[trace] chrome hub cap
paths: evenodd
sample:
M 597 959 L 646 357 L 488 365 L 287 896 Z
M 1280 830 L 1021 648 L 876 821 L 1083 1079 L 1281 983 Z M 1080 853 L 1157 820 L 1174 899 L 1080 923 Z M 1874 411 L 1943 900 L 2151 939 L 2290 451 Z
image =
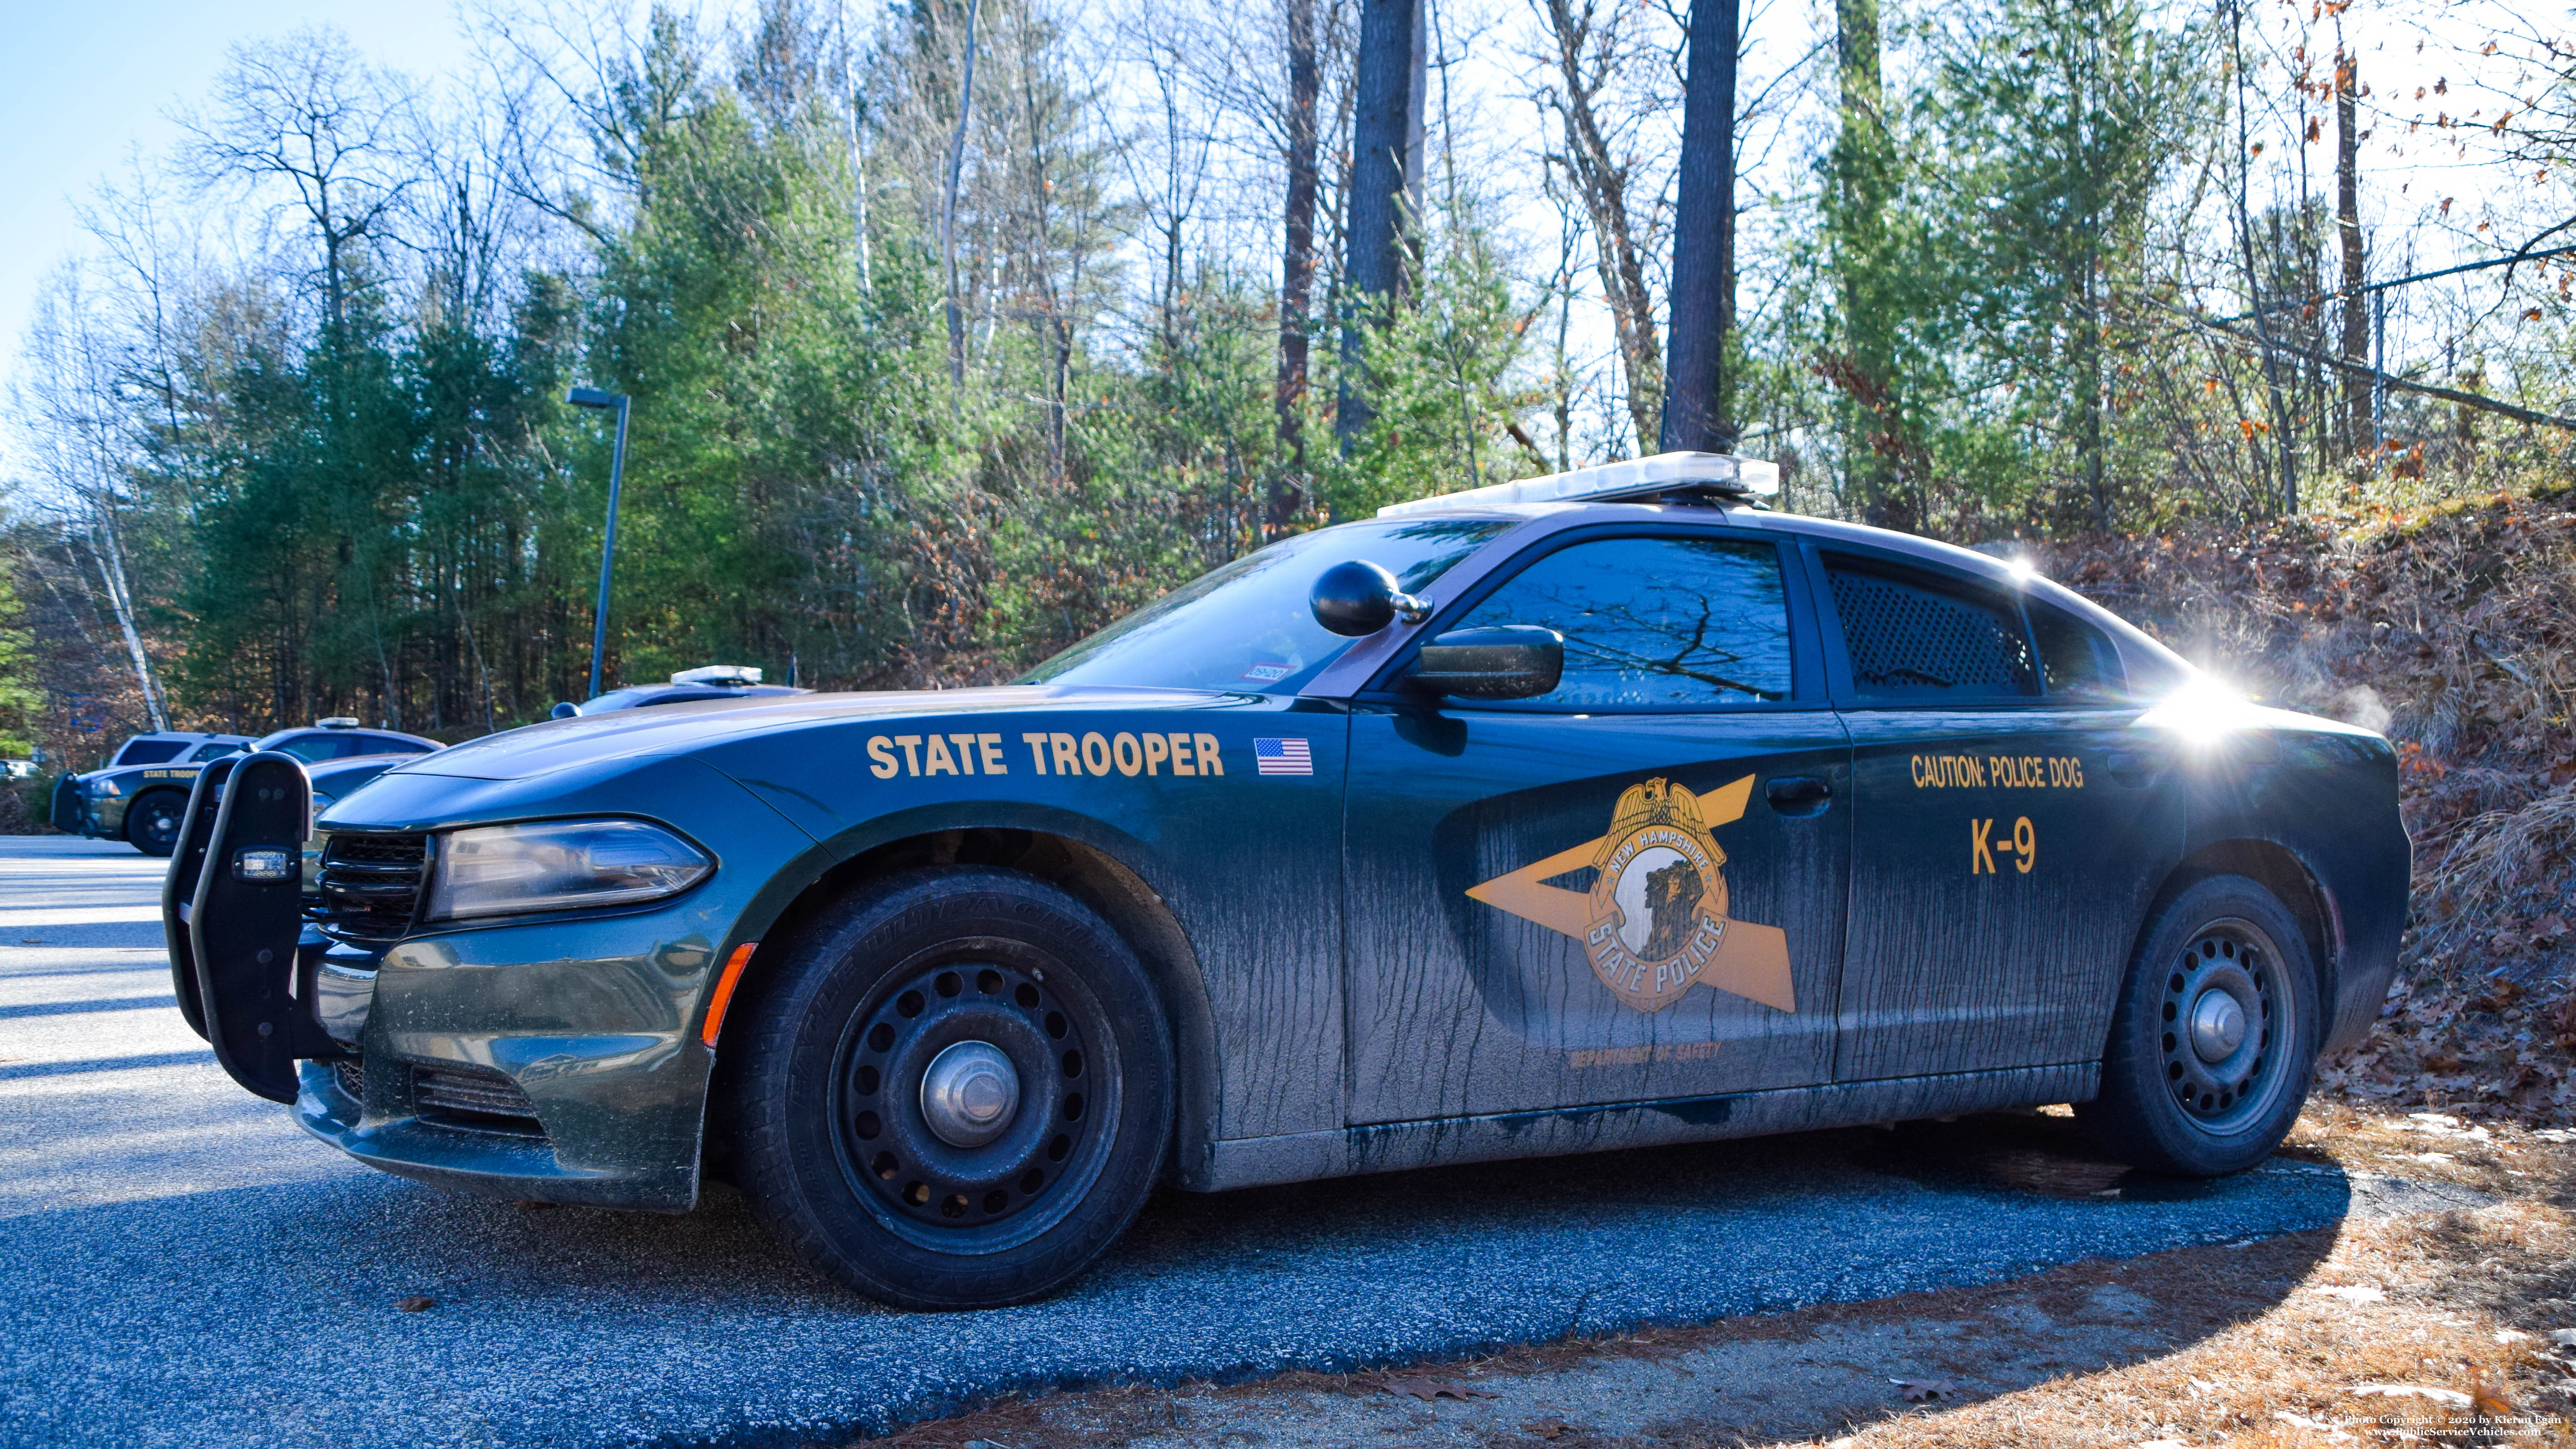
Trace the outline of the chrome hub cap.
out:
M 2205 1063 L 2221 1063 L 2234 1053 L 2245 1036 L 2246 1014 L 2234 996 L 2223 990 L 2212 989 L 2203 993 L 2191 1016 L 2193 1048 Z
M 2168 964 L 2159 1029 L 2164 1076 L 2179 1108 L 2205 1129 L 2222 1133 L 2248 1130 L 2270 1113 L 2294 1064 L 2296 998 L 2283 974 L 2280 954 L 2261 928 L 2246 920 L 2229 918 L 2210 923 Z
M 1107 1035 L 1096 1007 L 1058 963 L 1013 959 L 1014 953 L 979 940 L 974 959 L 932 961 L 880 983 L 846 1026 L 833 1071 L 831 1118 L 843 1171 L 882 1223 L 908 1240 L 945 1251 L 989 1251 L 1043 1232 L 1073 1208 L 1105 1159 L 1116 1129 L 1114 1060 L 1103 1059 Z
M 1019 1075 L 1009 1058 L 999 1048 L 982 1041 L 960 1041 L 942 1050 L 925 1071 L 920 1092 L 922 1116 L 940 1140 L 959 1148 L 980 1147 L 1002 1135 L 1010 1125 L 1020 1099 Z

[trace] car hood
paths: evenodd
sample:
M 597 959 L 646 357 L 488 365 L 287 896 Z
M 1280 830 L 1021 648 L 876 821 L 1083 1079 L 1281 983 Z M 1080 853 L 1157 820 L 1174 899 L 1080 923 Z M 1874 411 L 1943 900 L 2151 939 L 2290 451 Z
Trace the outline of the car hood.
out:
M 1037 709 L 1110 708 L 1125 710 L 1202 707 L 1225 694 L 1191 690 L 1014 685 L 952 690 L 857 692 L 661 705 L 539 723 L 452 747 L 397 767 L 389 775 L 516 781 L 580 766 L 689 753 L 711 744 L 740 742 L 853 719 L 957 716 Z

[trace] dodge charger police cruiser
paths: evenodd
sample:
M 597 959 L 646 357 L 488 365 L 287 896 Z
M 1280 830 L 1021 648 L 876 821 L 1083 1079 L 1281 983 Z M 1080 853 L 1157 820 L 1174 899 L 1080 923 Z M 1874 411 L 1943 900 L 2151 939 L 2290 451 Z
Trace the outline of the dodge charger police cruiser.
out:
M 2389 743 L 2349 725 L 2248 705 L 2112 614 L 2023 568 L 1936 542 L 1756 507 L 1770 464 L 1680 453 L 1437 497 L 1270 545 L 1146 607 L 1003 687 L 670 705 L 539 724 L 403 764 L 324 812 L 317 912 L 299 921 L 296 857 L 309 810 L 302 763 L 270 750 L 216 762 L 198 780 L 164 902 L 179 1000 L 234 1077 L 340 1151 L 393 1174 L 504 1198 L 685 1211 L 711 1171 L 731 1177 L 782 1241 L 843 1284 L 892 1304 L 953 1309 L 1018 1302 L 1062 1287 L 1115 1241 L 1159 1181 L 1202 1190 L 2067 1102 L 2109 1151 L 2157 1173 L 2224 1175 L 2264 1159 L 2297 1116 L 2317 1053 L 2357 1039 L 2390 981 L 2409 867 Z

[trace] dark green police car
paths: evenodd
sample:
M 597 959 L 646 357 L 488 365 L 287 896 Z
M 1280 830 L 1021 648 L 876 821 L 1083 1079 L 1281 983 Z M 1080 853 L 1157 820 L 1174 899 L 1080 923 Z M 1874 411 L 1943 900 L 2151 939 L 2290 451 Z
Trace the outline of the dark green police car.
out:
M 894 1304 L 958 1308 L 1020 1301 L 1063 1285 L 1114 1242 L 1159 1180 L 1192 1190 L 2069 1102 L 2110 1151 L 2156 1172 L 2225 1174 L 2262 1160 L 2296 1117 L 2317 1052 L 2357 1039 L 2384 996 L 2403 919 L 2408 862 L 2390 745 L 2367 730 L 2245 704 L 2103 609 L 2004 561 L 1914 538 L 1750 507 L 1768 464 L 1671 455 L 1412 503 L 1264 548 L 1129 617 L 1005 687 L 672 706 L 537 725 L 406 763 L 326 811 L 318 912 L 299 922 L 290 853 L 305 831 L 302 767 L 268 753 L 217 763 L 200 781 L 166 903 L 180 999 L 236 1078 L 360 1161 L 444 1186 L 517 1198 L 681 1211 L 711 1171 L 730 1176 L 784 1241 L 845 1284 Z

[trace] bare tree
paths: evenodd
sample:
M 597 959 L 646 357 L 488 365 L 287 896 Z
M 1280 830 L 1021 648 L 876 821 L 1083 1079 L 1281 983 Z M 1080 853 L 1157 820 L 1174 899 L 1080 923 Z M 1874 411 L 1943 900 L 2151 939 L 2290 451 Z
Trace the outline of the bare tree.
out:
M 49 503 L 63 520 L 65 533 L 83 538 L 96 563 L 152 729 L 169 728 L 162 692 L 138 626 L 134 592 L 128 576 L 123 491 L 134 453 L 128 423 L 117 406 L 122 380 L 113 345 L 100 331 L 101 321 L 78 266 L 67 264 L 47 280 L 28 332 L 10 402 L 34 465 L 55 492 Z
M 1572 181 L 1591 222 L 1596 262 L 1626 375 L 1628 408 L 1639 451 L 1652 450 L 1660 436 L 1659 411 L 1664 388 L 1653 297 L 1646 275 L 1646 260 L 1658 243 L 1651 196 L 1645 218 L 1640 219 L 1634 196 L 1638 165 L 1613 144 L 1618 128 L 1603 113 L 1619 71 L 1632 59 L 1621 23 L 1637 11 L 1621 5 L 1605 16 L 1599 0 L 1533 0 L 1546 26 L 1546 60 L 1555 77 L 1542 93 L 1542 104 L 1557 114 L 1565 146 L 1551 157 Z
M 323 287 L 327 321 L 335 335 L 345 327 L 352 250 L 372 234 L 414 181 L 400 165 L 400 140 L 412 96 L 406 82 L 368 67 L 341 31 L 326 27 L 301 29 L 271 46 L 235 46 L 217 82 L 213 117 L 183 116 L 194 170 L 209 183 L 232 175 L 285 184 L 317 234 L 323 253 Z

